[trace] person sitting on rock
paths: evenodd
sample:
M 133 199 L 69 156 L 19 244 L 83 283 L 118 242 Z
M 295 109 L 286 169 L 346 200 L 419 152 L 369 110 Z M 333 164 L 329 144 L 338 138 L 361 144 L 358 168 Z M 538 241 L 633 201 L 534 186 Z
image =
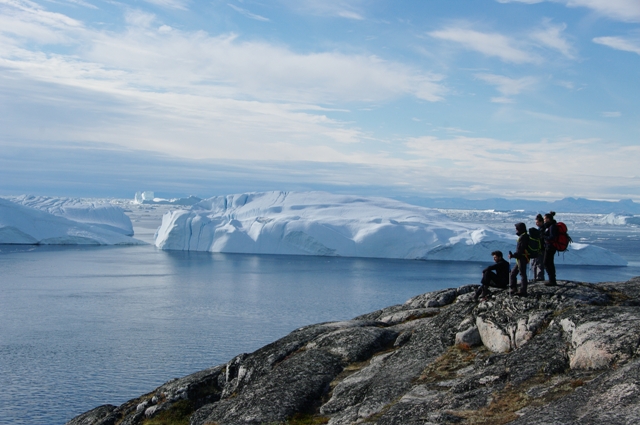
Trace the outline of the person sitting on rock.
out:
M 503 289 L 507 288 L 509 281 L 509 263 L 503 257 L 503 253 L 500 251 L 493 251 L 491 254 L 495 263 L 494 265 L 489 266 L 483 270 L 483 274 L 481 282 L 481 287 L 476 291 L 474 299 L 477 301 L 479 297 L 486 298 L 490 296 L 490 292 L 489 287 L 494 287 Z
M 529 261 L 529 258 L 527 252 L 527 248 L 529 245 L 529 238 L 526 226 L 523 222 L 515 224 L 516 232 L 518 239 L 515 253 L 509 252 L 509 259 L 514 258 L 516 259 L 516 266 L 510 271 L 510 295 L 527 296 L 527 289 L 528 283 L 526 266 Z M 517 289 L 517 277 L 519 273 L 521 277 L 521 288 L 519 292 Z

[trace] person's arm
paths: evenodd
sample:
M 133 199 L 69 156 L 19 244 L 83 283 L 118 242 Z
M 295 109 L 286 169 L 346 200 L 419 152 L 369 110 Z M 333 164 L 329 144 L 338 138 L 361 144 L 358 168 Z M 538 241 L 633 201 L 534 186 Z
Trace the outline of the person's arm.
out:
M 497 270 L 497 268 L 498 264 L 494 264 L 486 267 L 483 271 L 484 272 L 495 270 Z

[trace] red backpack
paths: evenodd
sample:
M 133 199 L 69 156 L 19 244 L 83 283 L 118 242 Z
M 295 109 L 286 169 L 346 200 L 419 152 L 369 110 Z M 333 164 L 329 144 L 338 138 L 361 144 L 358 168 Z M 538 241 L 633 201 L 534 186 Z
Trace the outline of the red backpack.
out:
M 567 226 L 563 222 L 559 222 L 555 225 L 557 226 L 558 234 L 557 238 L 551 242 L 558 252 L 566 251 L 569 245 L 572 241 L 571 237 L 567 234 Z

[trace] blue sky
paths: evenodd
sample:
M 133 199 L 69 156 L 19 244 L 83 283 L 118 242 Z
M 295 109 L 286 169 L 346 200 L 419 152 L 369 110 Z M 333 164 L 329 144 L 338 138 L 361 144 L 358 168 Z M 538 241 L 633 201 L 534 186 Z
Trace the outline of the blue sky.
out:
M 598 199 L 640 199 L 640 1 L 636 0 L 317 0 L 142 0 L 125 2 L 105 0 L 0 1 L 0 194 L 128 196 L 134 190 L 151 190 L 207 196 L 239 191 L 321 189 L 359 194 L 554 199 L 576 196 Z

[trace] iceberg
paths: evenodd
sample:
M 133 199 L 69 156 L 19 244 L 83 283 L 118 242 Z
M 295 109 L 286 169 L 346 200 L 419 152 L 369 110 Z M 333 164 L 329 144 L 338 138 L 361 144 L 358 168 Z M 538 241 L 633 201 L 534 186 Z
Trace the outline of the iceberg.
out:
M 9 198 L 12 202 L 47 212 L 56 216 L 63 217 L 77 222 L 100 227 L 129 236 L 133 236 L 134 232 L 130 218 L 126 215 L 124 209 L 120 207 L 101 200 L 97 201 L 69 198 L 60 198 L 41 196 L 24 195 L 13 198 Z
M 201 251 L 234 253 L 304 255 L 487 262 L 491 260 L 490 251 L 500 250 L 506 253 L 515 248 L 516 235 L 496 231 L 482 225 L 456 222 L 434 209 L 412 205 L 386 198 L 338 195 L 321 192 L 265 192 L 213 197 L 202 201 L 187 209 L 174 210 L 165 214 L 155 236 L 155 246 L 164 250 Z M 572 244 L 571 250 L 558 257 L 558 264 L 625 266 L 627 262 L 617 254 L 599 247 L 583 244 Z
M 143 242 L 126 235 L 121 232 L 108 229 L 98 224 L 91 224 L 79 222 L 38 209 L 0 198 L 0 244 L 80 245 L 132 245 L 143 244 Z
M 154 192 L 150 191 L 146 191 L 142 192 L 135 192 L 133 204 L 148 205 L 168 205 L 189 206 L 193 205 L 202 200 L 203 199 L 191 195 L 186 198 L 177 198 L 169 199 L 159 198 L 155 197 Z

